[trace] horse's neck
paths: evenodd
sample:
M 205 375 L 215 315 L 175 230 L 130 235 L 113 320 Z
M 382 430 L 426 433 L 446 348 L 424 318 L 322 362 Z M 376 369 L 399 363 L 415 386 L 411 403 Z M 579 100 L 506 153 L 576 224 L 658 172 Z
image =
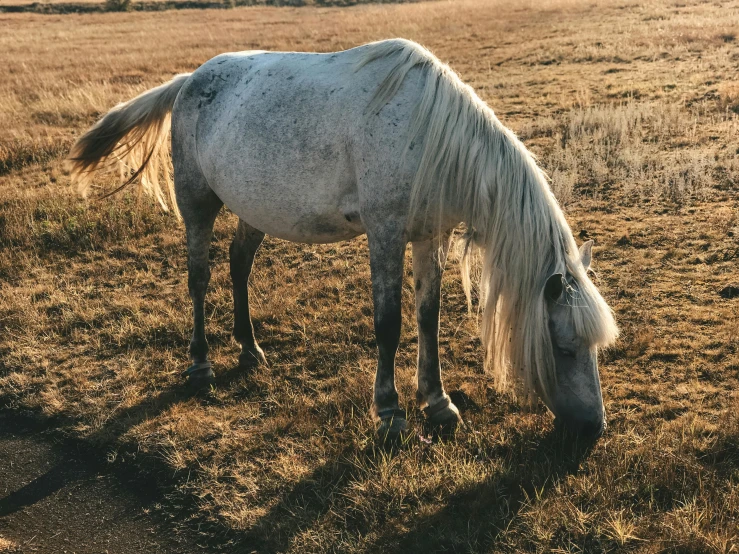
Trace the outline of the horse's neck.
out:
M 527 262 L 518 267 L 533 270 L 540 266 L 541 258 L 551 258 L 553 264 L 560 257 L 561 241 L 571 234 L 559 207 L 554 199 L 542 173 L 529 152 L 514 135 L 495 119 L 489 132 L 498 134 L 489 142 L 495 147 L 490 150 L 498 153 L 499 159 L 488 160 L 487 171 L 480 172 L 481 182 L 468 184 L 475 189 L 463 193 L 460 198 L 469 197 L 469 193 L 486 196 L 489 206 L 487 211 L 478 209 L 472 214 L 466 213 L 466 218 L 476 234 L 485 234 L 488 244 L 491 238 L 499 245 L 506 244 L 513 251 L 497 253 L 513 261 L 527 258 Z M 509 239 L 501 242 L 489 235 L 493 233 L 505 233 L 512 234 Z M 542 240 L 551 246 L 551 252 L 542 249 Z

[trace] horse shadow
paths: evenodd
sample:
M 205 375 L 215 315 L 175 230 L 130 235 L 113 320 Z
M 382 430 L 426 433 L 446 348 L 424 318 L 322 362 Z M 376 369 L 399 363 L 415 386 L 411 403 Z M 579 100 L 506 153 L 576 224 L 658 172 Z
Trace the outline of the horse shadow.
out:
M 53 433 L 53 429 L 75 422 L 63 416 L 46 416 L 32 412 L 16 412 L 11 409 L 0 409 L 0 437 L 13 438 L 28 438 L 33 441 L 49 444 L 50 451 L 67 460 L 74 459 L 75 463 L 64 462 L 56 464 L 24 486 L 0 499 L 0 517 L 6 516 L 46 498 L 69 484 L 88 478 L 108 469 L 109 462 L 100 457 L 100 448 L 107 448 L 116 443 L 114 439 L 122 436 L 132 428 L 147 419 L 158 415 L 177 403 L 193 397 L 197 392 L 181 386 L 163 390 L 111 415 L 107 423 L 93 433 L 83 438 L 65 437 L 61 438 Z M 151 502 L 153 493 L 158 487 L 149 487 L 157 482 L 154 477 L 140 472 L 128 476 L 121 472 L 123 480 L 142 481 L 148 486 L 132 487 L 133 491 L 144 491 L 140 500 L 147 504 Z
M 494 546 L 497 537 L 510 523 L 531 498 L 542 495 L 564 477 L 577 472 L 593 445 L 573 439 L 561 430 L 552 430 L 545 434 L 521 433 L 488 454 L 480 463 L 502 462 L 507 470 L 496 472 L 478 483 L 445 497 L 440 508 L 429 515 L 415 516 L 409 527 L 382 526 L 369 545 L 371 551 L 385 550 L 407 552 L 466 551 L 472 541 L 483 550 Z M 393 456 L 398 449 L 388 449 L 371 442 L 359 451 L 350 443 L 287 489 L 250 528 L 236 531 L 200 519 L 197 503 L 180 499 L 178 510 L 189 522 L 186 527 L 197 526 L 200 533 L 205 532 L 212 542 L 232 544 L 236 552 L 278 552 L 287 550 L 299 534 L 315 525 L 336 506 L 327 494 L 336 499 L 346 493 L 353 483 L 362 480 L 362 467 L 375 464 L 382 456 Z M 99 462 L 88 468 L 56 466 L 27 485 L 0 500 L 0 516 L 10 514 L 53 494 L 71 482 L 86 478 L 100 469 L 99 445 L 110 445 L 135 426 L 162 413 L 177 403 L 196 397 L 203 403 L 211 402 L 209 395 L 180 385 L 162 391 L 118 412 L 98 431 L 71 446 L 88 449 Z M 132 487 L 163 498 L 169 490 L 156 482 L 156 476 L 166 471 L 163 462 L 148 461 L 147 470 L 130 476 L 131 482 L 145 480 L 152 486 Z M 346 519 L 348 533 L 365 536 L 378 527 L 360 514 Z M 449 394 L 464 415 L 480 412 L 481 407 L 460 390 Z M 248 377 L 240 367 L 234 366 L 217 376 L 217 386 L 227 386 L 235 380 Z M 258 386 L 248 386 L 243 394 L 259 396 Z M 36 428 L 49 428 L 51 422 L 34 419 Z M 422 448 L 416 440 L 399 448 Z M 152 497 L 140 499 L 149 505 Z
M 88 439 L 60 438 L 48 429 L 53 428 L 53 418 L 42 419 L 27 413 L 16 413 L 4 409 L 0 414 L 0 439 L 21 440 L 24 448 L 30 448 L 29 455 L 34 459 L 54 461 L 51 467 L 21 487 L 0 498 L 0 518 L 14 513 L 43 500 L 69 485 L 109 473 L 112 468 L 107 460 L 100 456 L 100 450 Z M 133 493 L 143 505 L 148 505 L 158 500 L 155 476 L 133 471 L 121 472 L 116 473 L 119 483 L 133 482 L 138 486 L 126 487 L 127 491 Z M 131 412 L 137 411 L 132 407 Z
M 531 499 L 545 495 L 550 488 L 568 475 L 575 474 L 591 451 L 594 443 L 580 440 L 564 431 L 553 429 L 545 434 L 523 433 L 498 448 L 479 463 L 503 462 L 505 468 L 472 486 L 444 498 L 442 507 L 428 516 L 415 516 L 409 528 L 389 525 L 367 545 L 369 551 L 417 552 L 467 552 L 472 542 L 481 550 L 493 548 L 498 537 Z M 337 498 L 344 494 L 351 484 L 361 479 L 362 466 L 371 465 L 381 456 L 392 456 L 400 449 L 421 447 L 417 440 L 403 446 L 388 449 L 373 444 L 358 452 L 349 446 L 305 476 L 280 497 L 276 503 L 247 530 L 228 533 L 236 552 L 285 552 L 299 534 L 319 523 L 321 518 L 337 507 L 325 495 Z M 377 527 L 361 516 L 346 518 L 346 532 L 366 536 Z M 472 411 L 480 407 L 470 400 L 469 404 L 459 403 Z M 462 400 L 463 392 L 450 393 L 451 398 Z
M 495 550 L 496 541 L 527 504 L 542 497 L 566 476 L 575 474 L 592 449 L 594 442 L 584 442 L 564 431 L 553 429 L 541 437 L 523 434 L 504 447 L 499 448 L 493 457 L 479 462 L 503 461 L 504 469 L 498 471 L 471 487 L 452 494 L 445 499 L 443 507 L 427 516 L 416 520 L 408 531 L 397 532 L 390 528 L 378 537 L 373 546 L 400 552 L 467 552 L 472 544 L 480 551 Z
M 14 513 L 26 507 L 34 504 L 57 492 L 69 484 L 78 481 L 86 476 L 88 472 L 64 463 L 59 463 L 29 483 L 0 499 L 0 518 Z

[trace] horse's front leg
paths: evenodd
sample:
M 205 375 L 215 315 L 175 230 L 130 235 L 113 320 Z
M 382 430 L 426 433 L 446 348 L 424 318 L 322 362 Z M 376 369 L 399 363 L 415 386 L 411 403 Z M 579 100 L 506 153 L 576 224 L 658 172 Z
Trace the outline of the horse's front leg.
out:
M 405 248 L 406 242 L 402 225 L 385 227 L 375 232 L 368 232 L 368 237 L 374 307 L 374 323 L 378 353 L 378 360 L 374 388 L 373 416 L 379 421 L 378 434 L 382 440 L 394 441 L 407 429 L 406 412 L 400 408 L 395 383 L 395 358 L 399 343 L 401 328 L 401 294 Z
M 417 399 L 429 423 L 442 426 L 455 425 L 460 421 L 459 412 L 445 392 L 441 379 L 438 340 L 441 280 L 450 242 L 449 237 L 445 237 L 441 244 L 435 239 L 412 243 L 413 253 L 413 270 L 415 285 L 416 311 L 418 331 Z

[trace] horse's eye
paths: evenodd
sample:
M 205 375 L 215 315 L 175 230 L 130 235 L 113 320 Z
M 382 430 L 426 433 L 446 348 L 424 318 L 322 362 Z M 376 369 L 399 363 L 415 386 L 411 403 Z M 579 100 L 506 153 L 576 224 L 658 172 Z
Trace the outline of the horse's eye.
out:
M 554 347 L 558 354 L 562 356 L 574 358 L 576 354 L 572 351 L 560 347 L 556 345 Z

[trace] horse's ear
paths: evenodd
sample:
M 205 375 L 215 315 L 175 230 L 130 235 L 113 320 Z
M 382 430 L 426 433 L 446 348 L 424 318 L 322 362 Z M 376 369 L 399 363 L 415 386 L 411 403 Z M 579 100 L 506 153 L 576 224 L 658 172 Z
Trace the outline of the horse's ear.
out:
M 556 273 L 549 277 L 545 285 L 544 292 L 545 296 L 548 300 L 555 301 L 559 299 L 563 292 L 564 288 L 564 281 L 562 273 Z
M 591 264 L 592 258 L 592 252 L 593 240 L 589 240 L 580 246 L 579 251 L 581 262 L 586 272 L 589 270 Z

